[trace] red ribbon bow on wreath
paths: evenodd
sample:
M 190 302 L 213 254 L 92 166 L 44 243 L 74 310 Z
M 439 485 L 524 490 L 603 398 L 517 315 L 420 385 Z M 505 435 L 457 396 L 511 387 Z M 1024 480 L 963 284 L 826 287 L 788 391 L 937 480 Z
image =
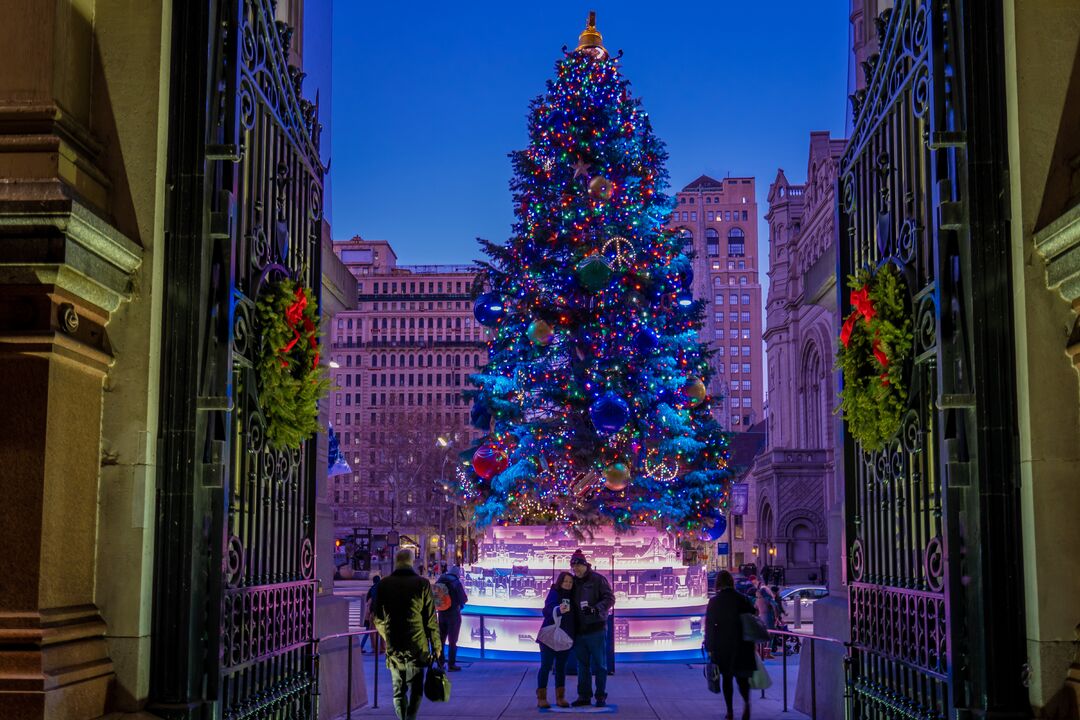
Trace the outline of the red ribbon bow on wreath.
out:
M 308 334 L 311 347 L 317 348 L 317 341 L 314 331 L 314 326 L 310 319 L 303 314 L 308 303 L 308 299 L 302 288 L 298 286 L 294 294 L 295 300 L 286 310 L 286 319 L 292 329 L 294 336 L 281 350 L 282 353 L 287 353 L 292 350 L 301 338 L 298 326 L 303 325 L 304 332 Z M 313 367 L 318 366 L 321 354 L 316 350 L 313 361 Z M 282 358 L 282 367 L 288 367 L 288 360 Z
M 841 330 L 840 338 L 845 349 L 849 346 L 852 333 L 860 317 L 869 325 L 871 320 L 878 314 L 870 297 L 868 288 L 865 284 L 863 287 L 850 293 L 850 302 L 855 309 L 846 319 Z M 881 347 L 880 341 L 875 332 L 875 337 L 873 341 L 872 350 L 874 357 L 884 370 L 888 369 L 890 361 L 888 356 Z M 880 378 L 883 385 L 889 385 L 888 372 L 882 372 Z

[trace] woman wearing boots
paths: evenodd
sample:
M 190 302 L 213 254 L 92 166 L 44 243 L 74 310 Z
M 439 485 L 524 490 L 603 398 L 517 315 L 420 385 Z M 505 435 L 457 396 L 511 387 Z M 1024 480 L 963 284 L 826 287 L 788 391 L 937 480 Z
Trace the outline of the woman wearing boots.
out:
M 570 707 L 565 698 L 566 665 L 571 649 L 557 651 L 538 641 L 541 654 L 541 662 L 538 676 L 537 699 L 539 708 L 545 709 L 550 707 L 547 696 L 548 678 L 554 665 L 555 679 L 555 694 L 556 704 L 560 707 Z M 556 618 L 560 620 L 560 627 L 572 639 L 575 633 L 574 618 L 571 606 L 571 596 L 574 585 L 574 576 L 568 572 L 562 572 L 547 594 L 543 611 L 543 622 L 541 628 L 555 624 Z

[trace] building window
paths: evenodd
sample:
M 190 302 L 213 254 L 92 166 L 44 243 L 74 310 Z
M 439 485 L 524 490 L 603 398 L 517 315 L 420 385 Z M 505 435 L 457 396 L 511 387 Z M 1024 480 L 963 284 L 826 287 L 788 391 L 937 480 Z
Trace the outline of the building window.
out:
M 743 256 L 745 253 L 745 232 L 739 228 L 733 228 L 728 234 L 728 257 L 734 257 Z
M 718 231 L 713 228 L 706 228 L 705 234 L 708 256 L 718 256 L 720 253 L 720 236 Z
M 745 311 L 741 313 L 741 318 L 742 322 L 749 322 L 750 320 L 750 313 L 747 311 Z
M 731 215 L 731 211 L 725 211 L 725 221 L 731 221 L 732 219 Z
M 717 323 L 723 323 L 725 320 L 725 313 L 722 311 L 718 311 L 714 313 L 714 321 Z
M 721 345 L 716 347 L 716 352 L 718 357 L 724 357 L 725 353 L 725 347 Z M 721 338 L 723 335 L 722 328 L 717 328 L 715 335 L 717 338 Z
M 711 222 L 715 220 L 715 215 L 714 211 L 710 210 L 708 211 L 707 212 L 707 220 Z
M 749 328 L 743 328 L 741 331 L 741 335 L 742 339 L 749 339 L 750 335 L 750 331 Z
M 748 294 L 743 294 L 742 297 L 742 304 L 745 305 L 749 305 L 750 303 L 750 295 Z
M 751 367 L 749 363 L 743 363 L 742 366 L 742 372 L 747 374 L 751 372 L 750 367 Z
M 729 304 L 732 305 L 737 305 L 738 303 L 738 295 L 733 294 L 729 296 Z
M 743 380 L 742 383 L 742 389 L 748 391 L 751 389 L 751 381 L 749 380 Z
M 746 285 L 748 281 L 747 277 L 745 276 L 740 276 L 739 279 L 739 284 L 742 285 Z
M 690 220 L 693 221 L 697 221 L 697 212 L 695 211 L 691 211 L 690 214 Z
M 743 210 L 741 214 L 741 218 L 744 222 L 748 220 L 748 211 L 744 210 Z

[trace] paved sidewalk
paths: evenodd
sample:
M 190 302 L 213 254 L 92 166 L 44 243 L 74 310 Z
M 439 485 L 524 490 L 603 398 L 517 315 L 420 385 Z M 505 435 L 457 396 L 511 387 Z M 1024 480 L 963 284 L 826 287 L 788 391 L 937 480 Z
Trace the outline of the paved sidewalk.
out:
M 721 696 L 708 693 L 700 664 L 667 664 L 621 663 L 616 667 L 616 674 L 608 677 L 609 708 L 596 707 L 537 710 L 535 694 L 537 665 L 518 662 L 477 661 L 470 663 L 462 662 L 463 671 L 449 674 L 452 683 L 451 702 L 433 703 L 424 700 L 419 711 L 420 719 L 453 717 L 457 720 L 509 720 L 534 719 L 547 714 L 584 715 L 613 714 L 634 720 L 709 720 L 723 717 L 723 702 Z M 782 713 L 781 694 L 781 668 L 778 660 L 765 663 L 775 684 L 766 691 L 766 699 L 760 699 L 760 691 L 752 691 L 753 720 L 803 720 L 808 717 L 792 709 L 798 667 L 797 658 L 789 659 L 788 673 L 789 711 Z M 379 673 L 379 708 L 368 707 L 354 711 L 353 718 L 394 718 L 389 677 L 384 666 Z M 365 657 L 365 670 L 368 674 L 369 700 L 372 689 L 371 655 Z M 576 677 L 567 678 L 568 699 L 573 700 Z M 736 718 L 740 717 L 742 701 L 735 699 Z M 553 684 L 549 681 L 549 692 L 553 697 Z

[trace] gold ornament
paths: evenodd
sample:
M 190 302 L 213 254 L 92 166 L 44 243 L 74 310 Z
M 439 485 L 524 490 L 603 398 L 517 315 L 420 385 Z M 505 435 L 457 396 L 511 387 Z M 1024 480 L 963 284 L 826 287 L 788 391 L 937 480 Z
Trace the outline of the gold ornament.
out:
M 612 491 L 621 491 L 627 488 L 630 477 L 630 471 L 626 464 L 621 462 L 615 462 L 604 468 L 603 473 L 605 480 L 605 486 Z
M 595 199 L 608 200 L 612 197 L 613 191 L 613 184 L 607 179 L 601 176 L 596 176 L 591 179 L 589 183 L 589 187 L 588 191 L 590 196 Z
M 601 253 L 611 259 L 613 268 L 623 270 L 629 267 L 632 263 L 636 253 L 633 245 L 627 238 L 620 236 L 614 236 L 603 244 Z
M 707 390 L 705 385 L 701 379 L 691 376 L 683 387 L 683 392 L 687 397 L 691 405 L 695 406 L 701 403 L 705 398 L 707 394 Z
M 527 331 L 529 339 L 535 344 L 547 346 L 550 342 L 554 331 L 550 324 L 540 319 L 532 321 Z
M 603 40 L 601 35 L 596 28 L 596 13 L 590 10 L 586 29 L 579 36 L 579 44 L 576 50 L 584 52 L 599 60 L 605 59 L 608 55 L 607 51 L 603 46 Z

